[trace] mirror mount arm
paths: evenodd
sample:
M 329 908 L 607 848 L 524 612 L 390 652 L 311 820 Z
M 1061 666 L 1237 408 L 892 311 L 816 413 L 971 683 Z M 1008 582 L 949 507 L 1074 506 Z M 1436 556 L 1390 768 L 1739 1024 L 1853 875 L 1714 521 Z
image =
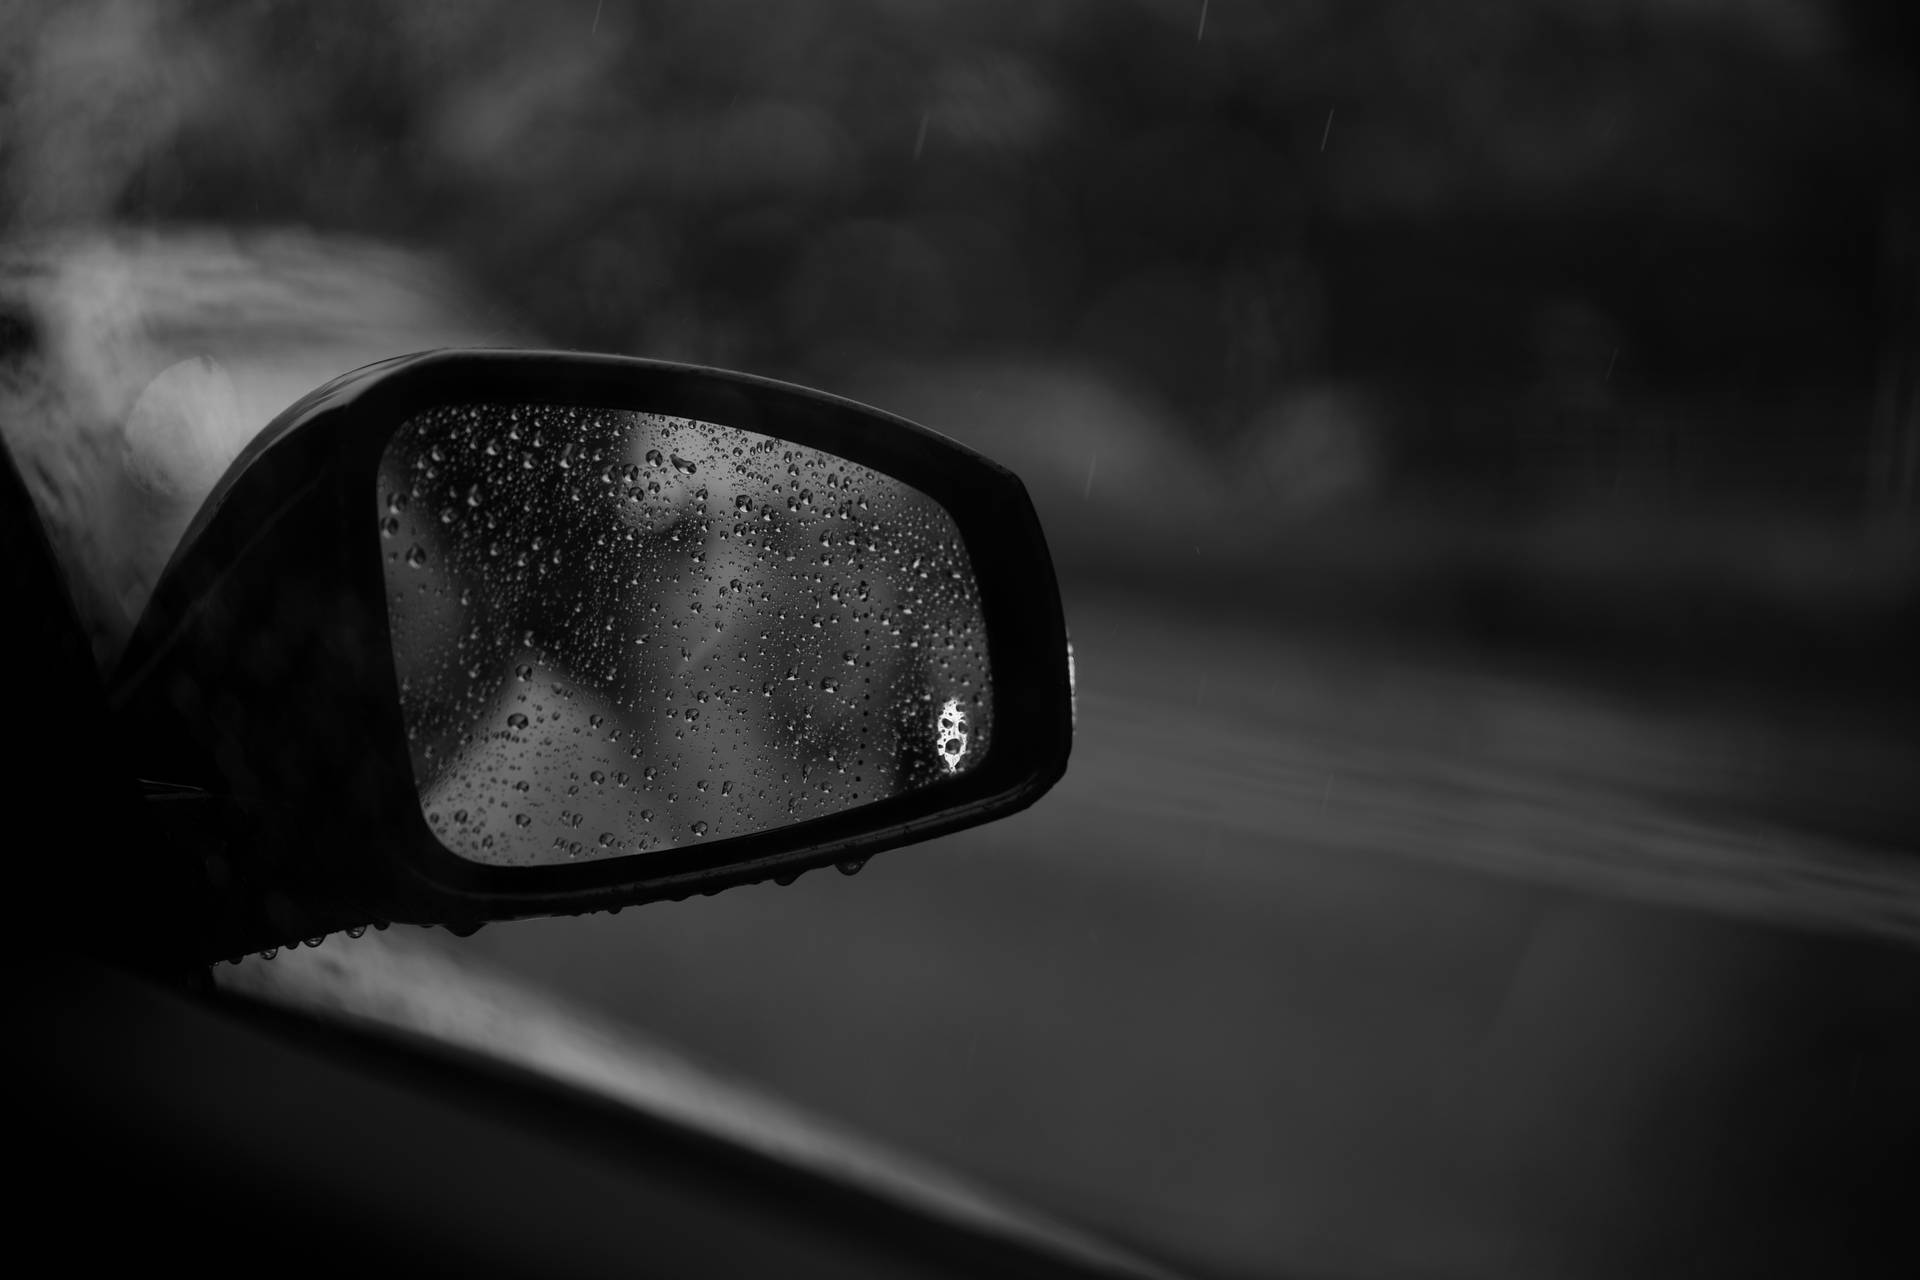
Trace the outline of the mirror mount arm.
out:
M 193 905 L 174 924 L 181 932 L 191 934 L 193 951 L 207 965 L 309 944 L 335 932 L 358 932 L 375 923 L 371 913 L 309 894 L 290 895 L 264 882 L 245 850 L 259 838 L 245 806 L 220 792 L 193 785 L 141 779 L 144 836 L 176 865 L 197 868 L 196 882 L 181 896 Z

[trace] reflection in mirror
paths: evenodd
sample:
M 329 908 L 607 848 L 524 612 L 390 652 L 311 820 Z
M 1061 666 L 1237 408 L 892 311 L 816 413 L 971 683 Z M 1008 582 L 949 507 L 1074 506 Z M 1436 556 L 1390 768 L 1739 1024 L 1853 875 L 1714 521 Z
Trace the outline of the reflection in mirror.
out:
M 972 768 L 985 754 L 993 726 L 988 654 L 974 571 L 946 509 L 906 483 L 831 455 L 732 427 L 626 411 L 524 405 L 436 408 L 401 426 L 383 454 L 377 499 L 393 647 L 421 809 L 443 845 L 471 862 L 530 865 L 643 853 L 793 824 L 916 790 Z

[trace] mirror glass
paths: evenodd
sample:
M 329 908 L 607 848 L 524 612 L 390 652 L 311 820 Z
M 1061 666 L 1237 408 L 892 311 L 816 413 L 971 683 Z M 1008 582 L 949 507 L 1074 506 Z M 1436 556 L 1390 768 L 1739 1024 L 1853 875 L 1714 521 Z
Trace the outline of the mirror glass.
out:
M 990 666 L 975 576 L 958 530 L 943 507 L 902 481 L 828 454 L 729 426 L 627 411 L 531 405 L 437 407 L 401 426 L 384 452 L 375 503 L 402 706 L 423 813 L 445 847 L 476 863 L 526 865 L 641 854 L 793 824 L 935 784 L 977 765 L 992 738 Z

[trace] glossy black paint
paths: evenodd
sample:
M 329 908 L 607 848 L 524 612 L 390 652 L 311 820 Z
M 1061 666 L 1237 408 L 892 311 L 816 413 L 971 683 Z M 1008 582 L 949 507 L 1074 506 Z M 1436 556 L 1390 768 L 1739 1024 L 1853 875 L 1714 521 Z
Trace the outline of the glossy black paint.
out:
M 390 920 L 470 928 L 491 920 L 599 910 L 707 891 L 851 860 L 989 820 L 1028 806 L 1063 774 L 1073 731 L 1065 626 L 1050 559 L 1036 514 L 1017 476 L 963 446 L 897 417 L 819 392 L 733 373 L 619 357 L 520 351 L 441 351 L 387 361 L 348 375 L 304 398 L 263 431 L 219 483 L 182 541 L 110 685 L 110 703 L 141 778 L 201 789 L 205 800 L 173 802 L 183 836 L 204 852 L 215 902 L 209 959 L 294 942 L 348 926 Z M 992 668 L 997 732 L 984 759 L 970 771 L 916 792 L 792 826 L 694 847 L 576 865 L 495 868 L 465 861 L 441 847 L 422 818 L 401 722 L 373 500 L 380 456 L 395 428 L 432 406 L 473 402 L 538 403 L 642 411 L 735 426 L 834 454 L 907 482 L 947 508 L 977 573 Z
M 8 624 L 0 629 L 0 666 L 14 675 L 8 706 L 18 735 L 5 770 L 11 819 L 1 829 L 14 911 L 0 936 L 25 965 L 44 965 L 48 956 L 80 947 L 98 959 L 181 982 L 195 977 L 200 898 L 191 888 L 197 868 L 174 846 L 157 847 L 142 838 L 141 811 L 121 740 L 104 730 L 105 710 L 94 659 L 34 503 L 8 449 L 0 445 L 0 597 L 8 607 Z
M 68 1258 L 81 1273 L 179 1262 L 198 1275 L 402 1273 L 411 1276 L 784 1276 L 1161 1280 L 1172 1274 L 1144 1259 L 1035 1224 L 991 1226 L 877 1188 L 835 1179 L 487 1057 L 406 1035 L 329 1023 L 231 997 L 191 996 L 79 959 L 28 988 L 17 1012 L 19 1079 L 34 1099 L 20 1153 L 33 1172 L 17 1208 L 16 1247 Z

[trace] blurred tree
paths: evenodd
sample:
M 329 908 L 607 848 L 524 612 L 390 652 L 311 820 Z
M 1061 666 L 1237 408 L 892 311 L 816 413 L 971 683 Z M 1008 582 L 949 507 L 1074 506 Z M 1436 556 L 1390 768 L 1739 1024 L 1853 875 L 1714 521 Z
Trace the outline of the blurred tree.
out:
M 12 2 L 0 38 L 8 227 L 105 221 L 303 224 L 440 248 L 535 327 L 565 344 L 730 363 L 833 384 L 874 363 L 1015 357 L 1088 367 L 1170 409 L 1176 427 L 1211 445 L 1257 431 L 1269 404 L 1327 379 L 1371 385 L 1413 404 L 1392 447 L 1404 482 L 1466 498 L 1532 482 L 1599 437 L 1543 426 L 1534 320 L 1569 302 L 1602 315 L 1615 336 L 1567 357 L 1604 386 L 1618 451 L 1696 459 L 1689 483 L 1807 503 L 1913 487 L 1907 316 L 1910 278 L 1911 168 L 1915 98 L 1894 50 L 1912 45 L 1910 7 L 1893 0 L 1785 0 L 1669 6 L 1638 0 L 1311 3 L 1280 7 L 1216 0 L 1202 31 L 1191 3 L 724 0 L 671 4 L 345 3 L 324 8 L 251 0 Z M 1657 420 L 1669 448 L 1639 444 L 1631 423 Z M 1877 347 L 1881 408 L 1867 409 Z

